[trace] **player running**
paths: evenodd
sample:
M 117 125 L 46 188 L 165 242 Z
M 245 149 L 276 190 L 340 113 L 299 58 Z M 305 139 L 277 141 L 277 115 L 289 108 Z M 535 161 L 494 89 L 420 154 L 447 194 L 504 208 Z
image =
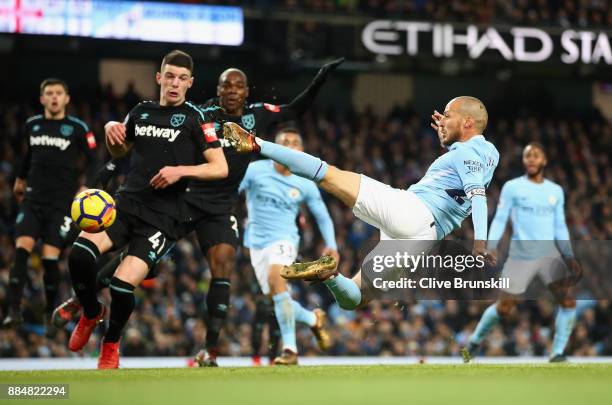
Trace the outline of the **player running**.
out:
M 130 169 L 117 197 L 117 217 L 115 223 L 106 231 L 94 234 L 82 232 L 73 246 L 69 259 L 69 268 L 75 292 L 83 308 L 83 313 L 70 338 L 69 349 L 73 351 L 81 350 L 85 346 L 97 324 L 103 320 L 107 311 L 105 306 L 97 300 L 96 279 L 96 262 L 101 254 L 128 246 L 127 256 L 122 260 L 110 283 L 111 303 L 109 327 L 104 337 L 97 368 L 117 368 L 119 364 L 119 343 L 122 331 L 135 306 L 134 288 L 143 280 L 151 268 L 173 245 L 175 240 L 182 234 L 187 211 L 183 200 L 188 178 L 217 179 L 227 176 L 227 164 L 214 130 L 210 131 L 201 111 L 185 100 L 186 91 L 193 85 L 193 60 L 187 53 L 175 50 L 166 55 L 156 76 L 160 89 L 160 102 L 141 102 L 129 112 L 123 127 L 115 126 L 106 132 L 107 147 L 113 157 L 125 156 L 131 150 Z
M 249 222 L 245 243 L 250 250 L 251 262 L 262 291 L 271 298 L 274 304 L 274 310 L 281 332 L 283 348 L 281 355 L 273 360 L 275 365 L 296 365 L 298 361 L 295 327 L 296 321 L 307 324 L 313 332 L 321 349 L 327 350 L 330 344 L 328 335 L 324 329 L 325 313 L 320 309 L 310 311 L 306 309 L 290 295 L 287 281 L 281 277 L 279 270 L 295 261 L 299 244 L 299 235 L 296 223 L 300 205 L 305 202 L 314 216 L 326 245 L 324 253 L 338 259 L 333 223 L 315 183 L 294 175 L 284 166 L 271 160 L 261 160 L 250 164 L 245 176 L 240 185 L 240 191 L 246 191 Z M 286 128 L 276 134 L 276 143 L 298 151 L 303 151 L 302 138 L 296 129 Z
M 97 169 L 96 140 L 94 135 L 83 121 L 66 114 L 66 108 L 70 100 L 68 85 L 60 79 L 50 78 L 43 81 L 40 86 L 40 102 L 44 108 L 44 113 L 30 118 L 26 121 L 23 132 L 24 141 L 27 139 L 27 152 L 16 178 L 13 191 L 16 199 L 21 205 L 16 221 L 16 247 L 14 264 L 10 271 L 8 296 L 9 308 L 8 314 L 1 325 L 6 328 L 17 327 L 22 324 L 21 304 L 24 287 L 28 277 L 27 272 L 28 259 L 38 238 L 42 240 L 42 261 L 44 272 L 43 276 L 46 302 L 45 321 L 48 335 L 52 334 L 51 325 L 49 321 L 56 302 L 60 280 L 58 261 L 66 237 L 70 230 L 72 222 L 68 211 L 72 200 L 79 188 L 78 179 L 80 175 L 77 165 L 81 154 L 85 155 L 88 167 L 86 184 L 92 185 Z
M 498 243 L 504 233 L 509 217 L 512 219 L 512 239 L 508 259 L 503 268 L 501 277 L 509 277 L 511 287 L 505 291 L 500 300 L 486 309 L 467 345 L 461 352 L 466 363 L 471 362 L 481 343 L 495 325 L 499 323 L 500 319 L 509 316 L 515 307 L 520 294 L 524 293 L 536 275 L 548 286 L 560 305 L 555 322 L 555 331 L 550 362 L 565 362 L 566 358 L 563 353 L 574 326 L 576 314 L 576 303 L 569 290 L 565 273 L 557 249 L 549 242 L 557 240 L 557 246 L 564 260 L 575 275 L 581 275 L 581 268 L 573 255 L 564 213 L 564 193 L 560 186 L 544 177 L 544 169 L 548 161 L 543 146 L 535 141 L 526 146 L 523 152 L 523 164 L 526 171 L 525 175 L 509 181 L 502 188 L 497 211 L 490 228 L 488 245 L 494 255 Z M 519 241 L 543 241 L 523 244 Z
M 448 151 L 433 162 L 423 179 L 406 190 L 396 189 L 363 175 L 338 169 L 311 155 L 260 139 L 234 124 L 225 124 L 226 137 L 235 142 L 236 149 L 241 153 L 257 152 L 287 167 L 292 173 L 315 181 L 326 191 L 337 197 L 353 210 L 354 215 L 379 229 L 381 233 L 381 240 L 399 239 L 414 240 L 439 240 L 460 226 L 461 222 L 471 213 L 475 237 L 473 254 L 486 256 L 493 265 L 495 257 L 488 256 L 486 249 L 487 231 L 487 206 L 485 190 L 489 184 L 499 160 L 499 154 L 494 145 L 487 141 L 482 134 L 486 127 L 488 116 L 484 104 L 476 98 L 463 96 L 452 100 L 447 104 L 443 115 L 436 111 L 432 116 L 432 127 L 436 130 L 441 143 Z M 336 260 L 326 255 L 314 262 L 283 267 L 282 276 L 289 279 L 320 280 L 328 287 L 342 308 L 351 310 L 356 308 L 362 303 L 360 271 L 351 280 L 338 273 Z

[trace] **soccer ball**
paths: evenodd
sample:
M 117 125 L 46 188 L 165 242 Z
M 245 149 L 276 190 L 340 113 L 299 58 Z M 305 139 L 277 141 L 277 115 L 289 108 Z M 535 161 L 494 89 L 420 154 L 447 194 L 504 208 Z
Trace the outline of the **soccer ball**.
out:
M 107 192 L 97 189 L 88 189 L 81 192 L 74 198 L 71 208 L 71 215 L 72 219 L 79 227 L 82 230 L 89 233 L 95 233 L 100 232 L 110 227 L 115 220 L 116 214 L 115 203 L 113 199 Z

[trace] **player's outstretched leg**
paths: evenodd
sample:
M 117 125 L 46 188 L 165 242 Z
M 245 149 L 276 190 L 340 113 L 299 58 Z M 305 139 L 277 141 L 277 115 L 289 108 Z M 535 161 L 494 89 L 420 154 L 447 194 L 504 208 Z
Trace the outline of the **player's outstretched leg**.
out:
M 268 142 L 254 136 L 236 123 L 224 123 L 224 137 L 232 142 L 236 150 L 240 153 L 261 152 L 261 154 L 289 168 L 292 173 L 317 182 L 319 186 L 345 203 L 348 207 L 353 208 L 356 203 L 360 188 L 361 176 L 356 173 L 341 170 L 328 164 L 317 157 L 272 142 Z M 361 303 L 360 280 L 359 274 L 352 280 L 346 278 L 336 272 L 337 263 L 331 262 L 329 257 L 325 256 L 314 262 L 297 264 L 285 267 L 282 274 L 283 278 L 324 281 L 342 308 L 347 309 L 354 309 Z M 316 277 L 310 278 L 315 273 Z
M 119 346 L 123 330 L 129 319 L 135 307 L 134 288 L 144 280 L 149 270 L 149 264 L 139 257 L 127 255 L 122 261 L 110 282 L 111 304 L 108 329 L 102 341 L 102 345 L 98 361 L 98 369 L 113 369 L 119 367 Z
M 297 175 L 317 182 L 320 187 L 342 201 L 351 209 L 355 205 L 359 192 L 361 179 L 359 174 L 342 170 L 330 165 L 316 157 L 300 151 L 295 150 L 273 142 L 268 142 L 254 136 L 237 124 L 228 122 L 224 124 L 224 137 L 233 142 L 235 149 L 240 153 L 260 152 L 264 156 L 269 158 L 289 168 L 290 172 Z
M 352 280 L 345 277 L 336 270 L 338 264 L 334 258 L 330 256 L 323 256 L 314 262 L 296 263 L 289 266 L 284 266 L 281 270 L 281 276 L 286 279 L 298 279 L 308 281 L 322 281 L 332 293 L 341 308 L 348 310 L 352 310 L 357 308 L 362 300 L 360 288 L 360 272 Z
M 501 317 L 509 313 L 514 306 L 514 301 L 506 300 L 502 299 L 501 301 L 491 304 L 484 312 L 472 335 L 470 337 L 467 345 L 461 349 L 461 354 L 465 363 L 470 363 L 472 362 L 481 343 L 495 326 L 499 323 Z M 500 314 L 499 309 L 501 308 L 502 313 Z
M 88 234 L 83 232 L 74 243 L 69 257 L 68 264 L 74 290 L 83 308 L 83 313 L 69 340 L 69 349 L 73 351 L 79 351 L 85 346 L 97 325 L 102 322 L 106 313 L 106 307 L 97 300 L 96 277 L 96 263 L 100 254 L 110 250 L 112 243 L 105 231 L 95 234 Z

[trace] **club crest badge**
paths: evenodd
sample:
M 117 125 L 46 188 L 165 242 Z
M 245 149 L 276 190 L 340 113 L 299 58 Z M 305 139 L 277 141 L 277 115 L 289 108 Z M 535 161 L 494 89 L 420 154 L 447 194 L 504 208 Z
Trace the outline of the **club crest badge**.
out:
M 241 120 L 243 125 L 245 129 L 250 130 L 254 128 L 255 126 L 255 118 L 253 114 L 251 113 L 252 114 L 247 114 L 242 116 Z
M 170 120 L 170 122 L 173 127 L 177 127 L 183 124 L 185 120 L 186 117 L 185 114 L 173 114 Z
M 72 135 L 74 130 L 74 127 L 71 125 L 66 124 L 62 124 L 60 128 L 60 131 L 61 135 L 66 137 Z

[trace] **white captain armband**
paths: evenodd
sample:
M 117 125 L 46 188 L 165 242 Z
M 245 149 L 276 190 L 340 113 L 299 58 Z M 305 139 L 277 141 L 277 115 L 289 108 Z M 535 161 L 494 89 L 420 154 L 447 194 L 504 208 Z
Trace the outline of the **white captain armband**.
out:
M 468 199 L 472 199 L 472 197 L 479 195 L 485 197 L 486 197 L 485 189 L 483 188 L 474 188 L 466 193 L 466 195 Z

